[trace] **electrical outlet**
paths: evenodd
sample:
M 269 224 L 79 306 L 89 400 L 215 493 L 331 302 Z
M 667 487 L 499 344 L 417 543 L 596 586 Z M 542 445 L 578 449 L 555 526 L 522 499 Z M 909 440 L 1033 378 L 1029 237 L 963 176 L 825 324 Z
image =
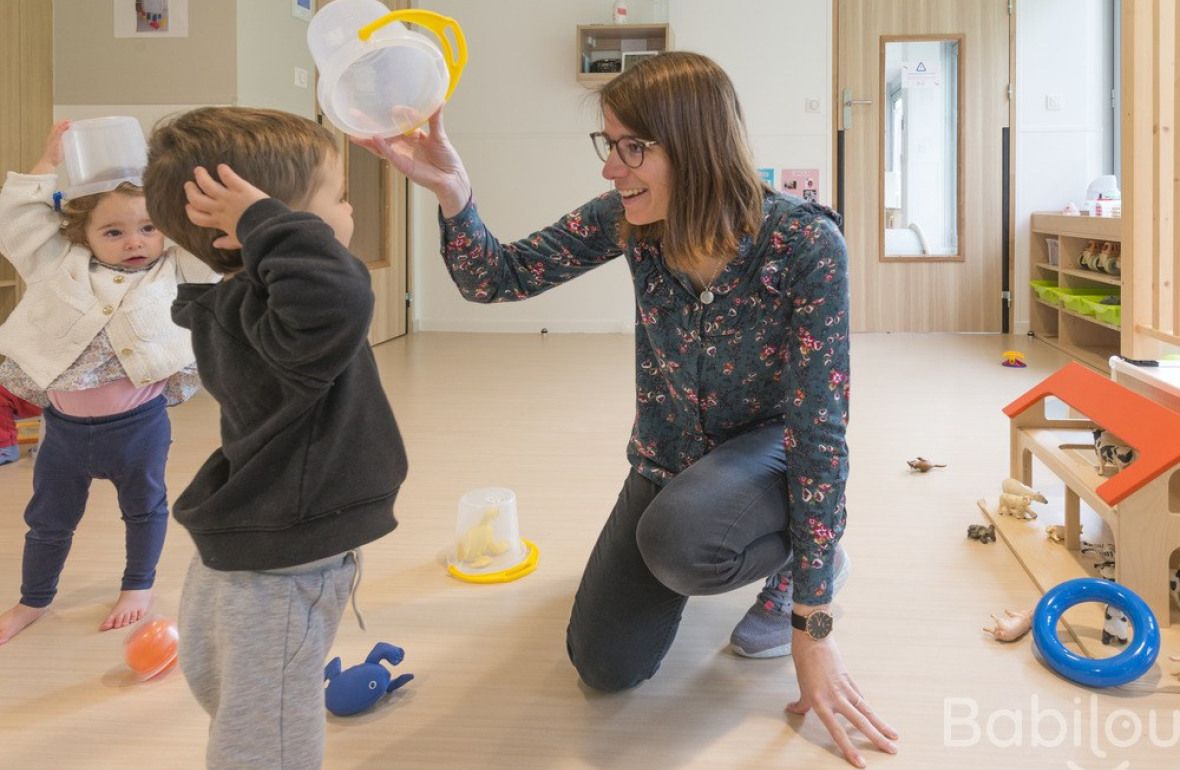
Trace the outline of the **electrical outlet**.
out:
M 805 101 L 805 112 L 812 113 L 816 113 L 820 112 L 820 100 L 817 98 L 807 98 Z
M 1062 97 L 1057 94 L 1047 94 L 1045 97 L 1045 109 L 1048 111 L 1060 111 L 1062 108 Z
M 308 84 L 309 74 L 307 69 L 296 66 L 294 69 L 294 86 L 301 88 L 308 88 Z

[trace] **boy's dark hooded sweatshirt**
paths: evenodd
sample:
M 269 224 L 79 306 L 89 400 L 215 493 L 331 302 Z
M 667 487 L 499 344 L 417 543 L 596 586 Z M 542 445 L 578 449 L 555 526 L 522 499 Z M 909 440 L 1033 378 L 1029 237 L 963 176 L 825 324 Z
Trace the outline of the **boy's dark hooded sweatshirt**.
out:
M 221 442 L 174 504 L 175 519 L 191 533 L 204 565 L 217 570 L 263 570 L 292 566 L 341 553 L 374 540 L 396 528 L 392 506 L 407 469 L 405 449 L 366 338 L 374 303 L 368 268 L 337 241 L 331 228 L 315 215 L 293 211 L 277 200 L 264 198 L 243 214 L 236 232 L 242 247 L 243 270 L 219 284 L 181 284 L 173 309 L 174 322 L 189 330 L 202 382 L 221 407 Z

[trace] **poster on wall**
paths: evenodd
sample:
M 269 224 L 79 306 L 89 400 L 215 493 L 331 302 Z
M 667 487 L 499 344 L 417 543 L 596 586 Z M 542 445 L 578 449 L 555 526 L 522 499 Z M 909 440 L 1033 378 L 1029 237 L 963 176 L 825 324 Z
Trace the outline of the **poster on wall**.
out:
M 775 173 L 773 168 L 759 167 L 758 170 L 759 175 L 762 179 L 769 187 L 774 188 L 775 186 Z
M 783 193 L 802 198 L 809 201 L 818 201 L 819 189 L 819 169 L 781 169 L 781 189 Z
M 113 0 L 114 10 L 114 36 L 118 38 L 139 37 L 188 37 L 188 10 L 189 0 Z

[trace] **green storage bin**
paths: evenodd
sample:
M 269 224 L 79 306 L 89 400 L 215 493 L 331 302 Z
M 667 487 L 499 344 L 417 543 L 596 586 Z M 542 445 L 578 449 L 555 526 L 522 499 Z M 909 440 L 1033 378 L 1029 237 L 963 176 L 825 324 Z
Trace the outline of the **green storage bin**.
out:
M 1099 304 L 1096 309 L 1095 316 L 1098 320 L 1111 325 L 1121 326 L 1121 305 L 1103 305 Z
M 1057 283 L 1055 280 L 1034 279 L 1029 282 L 1031 287 L 1036 293 L 1039 299 L 1046 301 L 1051 301 L 1047 295 L 1050 289 L 1056 289 Z
M 1110 292 L 1095 292 L 1091 294 L 1069 294 L 1062 296 L 1062 302 L 1068 310 L 1072 310 L 1084 316 L 1094 316 L 1099 308 L 1108 307 L 1101 302 L 1110 296 Z
M 1083 296 L 1080 302 L 1084 307 L 1080 312 L 1086 315 L 1093 315 L 1097 317 L 1098 312 L 1105 308 L 1111 307 L 1120 303 L 1104 303 L 1103 300 L 1112 296 L 1116 297 L 1120 296 L 1118 292 L 1109 292 L 1097 297 Z
M 1112 294 L 1119 295 L 1119 287 L 1064 287 L 1052 287 L 1046 290 L 1045 300 L 1060 307 L 1064 305 L 1065 298 L 1071 297 L 1087 296 L 1101 298 Z
M 1066 309 L 1084 315 L 1092 316 L 1095 315 L 1095 307 L 1100 305 L 1100 300 L 1107 296 L 1106 294 L 1094 293 L 1092 294 L 1066 294 L 1062 296 L 1062 303 Z

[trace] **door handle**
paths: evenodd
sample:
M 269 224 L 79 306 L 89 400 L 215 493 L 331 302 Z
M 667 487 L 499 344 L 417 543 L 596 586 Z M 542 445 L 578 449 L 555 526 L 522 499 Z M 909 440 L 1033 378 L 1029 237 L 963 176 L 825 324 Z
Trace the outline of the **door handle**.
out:
M 842 89 L 842 101 L 843 107 L 842 118 L 843 128 L 846 129 L 850 128 L 852 124 L 852 105 L 869 105 L 873 104 L 873 99 L 853 99 L 851 89 Z

